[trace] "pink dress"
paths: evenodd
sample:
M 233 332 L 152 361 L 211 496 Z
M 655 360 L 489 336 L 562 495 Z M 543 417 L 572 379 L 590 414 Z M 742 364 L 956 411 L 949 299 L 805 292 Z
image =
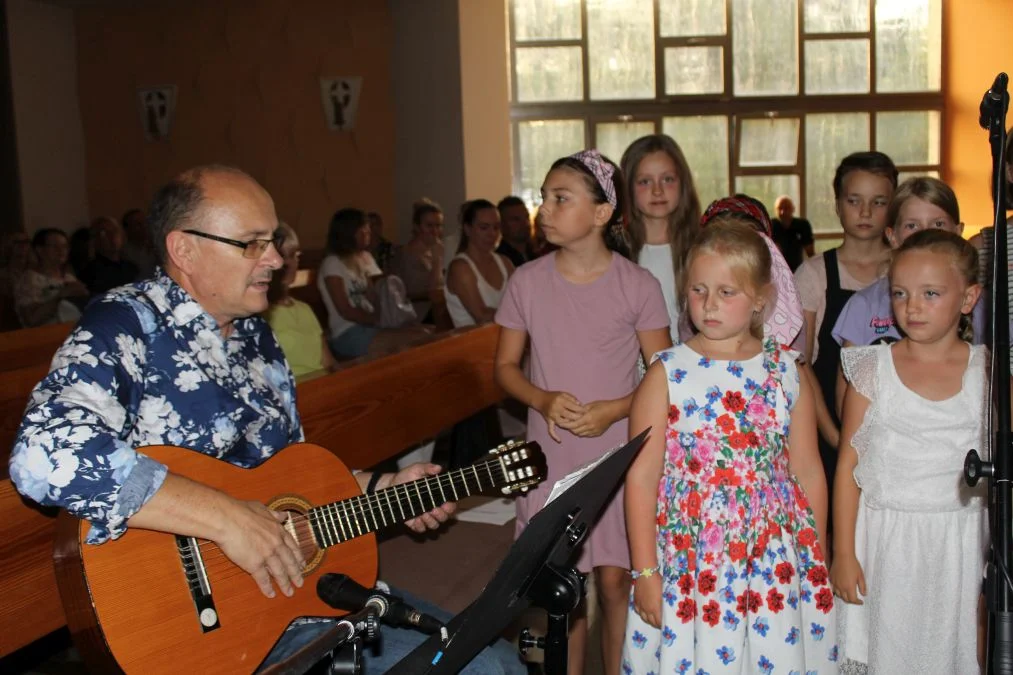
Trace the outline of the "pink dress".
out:
M 580 285 L 569 282 L 557 271 L 554 253 L 520 266 L 510 279 L 495 321 L 503 327 L 527 332 L 530 337 L 530 382 L 543 390 L 569 392 L 582 403 L 623 398 L 635 390 L 639 344 L 636 331 L 666 329 L 670 322 L 659 282 L 645 269 L 615 253 L 607 271 L 592 283 Z M 548 459 L 548 476 L 537 488 L 517 500 L 517 530 L 518 534 L 542 507 L 555 481 L 629 439 L 627 419 L 620 420 L 596 438 L 581 438 L 559 428 L 560 444 L 549 438 L 547 424 L 538 412 L 529 408 L 527 439 L 540 443 Z M 585 541 L 577 566 L 584 573 L 597 566 L 630 567 L 621 486 Z

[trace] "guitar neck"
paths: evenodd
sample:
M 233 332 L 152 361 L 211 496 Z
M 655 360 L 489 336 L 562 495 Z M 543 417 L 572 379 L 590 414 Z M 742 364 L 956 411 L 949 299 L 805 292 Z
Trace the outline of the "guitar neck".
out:
M 509 481 L 500 461 L 496 458 L 480 462 L 464 468 L 389 487 L 385 489 L 315 507 L 308 512 L 311 526 L 320 548 L 327 548 L 351 539 L 409 520 L 446 503 L 501 487 Z

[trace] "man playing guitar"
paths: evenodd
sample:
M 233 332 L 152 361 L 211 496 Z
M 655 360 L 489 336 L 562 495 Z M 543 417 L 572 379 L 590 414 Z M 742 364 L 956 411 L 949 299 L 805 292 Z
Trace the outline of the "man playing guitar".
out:
M 244 468 L 255 467 L 289 444 L 304 440 L 296 404 L 294 380 L 272 331 L 258 314 L 268 307 L 266 292 L 272 273 L 284 264 L 274 244 L 278 220 L 271 196 L 249 175 L 230 167 L 210 166 L 184 172 L 158 191 L 149 212 L 149 224 L 161 267 L 152 279 L 116 289 L 93 302 L 53 360 L 50 373 L 33 391 L 10 460 L 10 478 L 22 494 L 44 506 L 58 506 L 91 523 L 87 543 L 96 545 L 123 535 L 129 526 L 213 541 L 230 560 L 251 575 L 265 597 L 302 592 L 304 560 L 299 547 L 281 523 L 286 517 L 255 501 L 244 501 L 176 473 L 136 449 L 154 445 L 184 446 Z M 384 672 L 426 636 L 384 630 L 381 654 L 364 660 L 367 673 Z M 295 623 L 289 628 L 262 665 L 278 663 L 325 631 L 327 623 Z M 513 653 L 500 644 L 498 653 L 488 650 L 464 672 L 526 673 Z M 361 488 L 382 488 L 440 473 L 437 464 L 416 464 L 397 473 L 382 475 L 369 486 L 370 473 L 356 475 Z M 417 532 L 438 528 L 454 509 L 448 502 L 406 523 Z

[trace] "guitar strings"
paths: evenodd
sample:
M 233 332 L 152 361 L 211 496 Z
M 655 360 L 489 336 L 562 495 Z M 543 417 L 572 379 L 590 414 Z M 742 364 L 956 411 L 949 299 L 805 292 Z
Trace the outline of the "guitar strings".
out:
M 339 507 L 334 506 L 339 502 L 314 507 L 308 515 L 296 512 L 290 512 L 291 523 L 297 528 L 307 520 L 314 521 L 341 543 L 355 537 L 371 533 L 384 524 L 382 517 L 375 516 L 377 508 L 387 508 L 393 516 L 395 505 L 402 514 L 406 511 L 415 517 L 415 504 L 421 504 L 424 513 L 436 507 L 433 491 L 433 482 L 439 488 L 441 496 L 446 496 L 445 486 L 458 498 L 455 488 L 460 482 L 467 497 L 471 495 L 467 481 L 469 471 L 483 491 L 479 470 L 492 478 L 493 485 L 505 478 L 505 469 L 498 460 L 490 460 L 481 464 L 476 464 L 456 471 L 429 476 L 414 482 L 417 494 L 413 495 L 410 488 L 413 483 L 402 483 L 368 495 L 360 495 L 340 501 L 346 505 Z M 200 540 L 198 546 L 206 566 L 227 557 L 214 541 Z M 326 522 L 329 517 L 332 521 L 340 518 L 352 537 L 341 536 L 334 524 Z M 418 482 L 424 483 L 424 487 L 430 494 L 431 508 L 426 506 Z M 311 543 L 314 548 L 319 548 L 311 527 L 311 532 L 314 536 Z M 447 498 L 443 503 L 455 500 Z M 367 516 L 372 516 L 372 524 Z M 355 526 L 351 525 L 354 518 Z

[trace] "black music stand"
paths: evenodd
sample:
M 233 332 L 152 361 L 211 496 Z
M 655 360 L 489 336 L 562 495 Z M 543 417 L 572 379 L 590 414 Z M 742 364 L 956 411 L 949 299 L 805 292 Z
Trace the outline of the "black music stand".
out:
M 579 602 L 584 592 L 580 577 L 572 567 L 577 548 L 616 489 L 650 432 L 649 428 L 606 458 L 535 515 L 508 553 L 490 582 L 476 600 L 447 624 L 448 640 L 444 643 L 440 635 L 434 635 L 395 665 L 389 672 L 437 675 L 457 673 L 500 634 L 519 614 L 531 605 L 543 607 L 550 613 L 549 634 L 546 639 L 546 675 L 551 675 L 561 663 L 565 675 L 567 615 Z

